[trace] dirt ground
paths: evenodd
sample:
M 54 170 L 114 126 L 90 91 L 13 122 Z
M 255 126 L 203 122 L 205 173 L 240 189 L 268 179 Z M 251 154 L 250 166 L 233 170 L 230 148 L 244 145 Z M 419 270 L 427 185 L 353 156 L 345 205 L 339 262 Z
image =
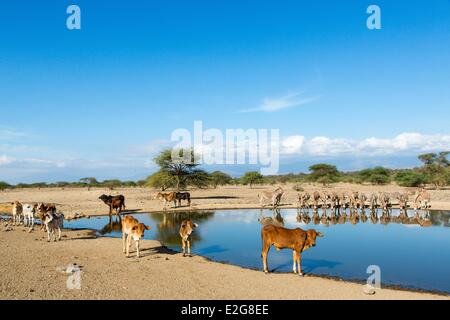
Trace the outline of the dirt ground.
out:
M 126 258 L 122 252 L 121 239 L 97 238 L 87 231 L 74 231 L 64 230 L 62 241 L 48 243 L 44 232 L 36 228 L 30 234 L 25 227 L 7 227 L 5 222 L 0 222 L 0 269 L 0 299 L 436 299 L 449 297 L 413 292 L 384 289 L 378 290 L 375 295 L 364 294 L 360 284 L 309 276 L 302 277 L 291 274 L 274 274 L 266 275 L 262 272 L 209 261 L 201 257 L 185 258 L 166 249 L 158 241 L 142 241 L 143 255 L 140 259 L 134 257 Z M 162 201 L 152 199 L 157 191 L 143 188 L 118 189 L 113 191 L 105 189 L 55 189 L 29 189 L 5 191 L 0 193 L 0 212 L 11 212 L 11 201 L 18 200 L 22 202 L 53 202 L 67 217 L 76 214 L 103 215 L 108 213 L 108 208 L 97 198 L 102 194 L 123 194 L 126 198 L 127 210 L 138 212 L 153 212 L 162 210 Z M 259 208 L 257 194 L 264 190 L 270 190 L 276 186 L 241 187 L 229 186 L 206 190 L 192 190 L 192 210 L 212 209 Z M 75 263 L 82 267 L 81 290 L 69 290 L 66 285 L 68 275 L 61 272 L 62 267 Z M 382 191 L 391 192 L 408 190 L 394 186 L 379 187 L 341 184 L 332 187 L 336 189 L 357 190 L 363 192 Z M 433 209 L 450 209 L 450 190 L 431 191 Z M 283 207 L 295 207 L 296 192 L 291 185 L 285 185 L 286 195 L 283 199 Z M 305 185 L 306 190 L 315 190 L 317 186 Z M 175 210 L 187 210 L 186 206 Z
M 384 289 L 378 289 L 374 295 L 368 295 L 363 292 L 363 286 L 359 284 L 308 276 L 302 277 L 292 274 L 272 274 L 266 275 L 262 272 L 209 261 L 199 256 L 189 258 L 169 251 L 156 241 L 142 241 L 142 256 L 138 259 L 133 255 L 127 259 L 122 252 L 121 239 L 105 238 L 96 238 L 87 231 L 64 231 L 64 236 L 61 242 L 47 242 L 45 232 L 36 229 L 30 233 L 23 227 L 15 227 L 8 232 L 4 222 L 0 224 L 0 267 L 2 271 L 0 275 L 0 299 L 219 299 L 223 300 L 236 299 L 368 299 L 448 299 L 448 297 L 423 293 Z M 67 285 L 69 277 L 76 279 L 73 274 L 67 274 L 67 265 L 77 265 L 81 269 L 80 280 L 80 289 L 73 289 L 77 283 L 69 280 L 69 289 Z
M 17 200 L 23 203 L 34 202 L 47 202 L 56 203 L 58 208 L 68 217 L 75 214 L 96 215 L 104 215 L 108 213 L 108 207 L 97 198 L 104 193 L 113 195 L 122 194 L 126 197 L 126 209 L 138 212 L 154 212 L 163 210 L 163 203 L 159 200 L 152 199 L 158 191 L 152 189 L 142 188 L 120 188 L 112 191 L 105 188 L 93 188 L 89 190 L 85 188 L 46 188 L 44 189 L 21 189 L 4 191 L 0 193 L 0 212 L 11 212 L 10 202 Z M 190 190 L 192 198 L 192 204 L 190 208 L 184 206 L 177 209 L 170 208 L 173 204 L 168 205 L 168 210 L 202 210 L 225 209 L 254 208 L 261 208 L 257 196 L 262 191 L 275 189 L 277 186 L 256 186 L 252 188 L 245 186 L 225 186 L 214 189 L 202 189 Z M 352 190 L 364 193 L 377 192 L 409 192 L 414 193 L 415 188 L 405 188 L 392 185 L 383 186 L 336 184 L 326 190 Z M 432 198 L 431 204 L 432 209 L 443 210 L 450 210 L 450 190 L 429 190 Z M 283 186 L 285 193 L 282 202 L 282 208 L 296 208 L 297 191 L 293 189 L 293 184 L 287 184 Z M 305 190 L 323 190 L 323 187 L 315 185 L 304 185 Z

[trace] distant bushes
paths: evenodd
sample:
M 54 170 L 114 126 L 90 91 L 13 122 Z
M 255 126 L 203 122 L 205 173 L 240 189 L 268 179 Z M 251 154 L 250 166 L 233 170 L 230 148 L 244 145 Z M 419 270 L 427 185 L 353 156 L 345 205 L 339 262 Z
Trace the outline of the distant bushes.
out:
M 107 180 L 100 182 L 94 177 L 83 178 L 76 182 L 65 182 L 47 183 L 41 182 L 28 184 L 20 183 L 14 186 L 4 182 L 0 182 L 0 190 L 15 188 L 76 187 L 104 187 L 112 189 L 122 187 L 132 187 L 145 186 L 162 190 L 186 188 L 190 186 L 200 188 L 204 188 L 231 185 L 247 185 L 251 187 L 258 184 L 273 185 L 290 183 L 294 184 L 293 189 L 299 191 L 303 190 L 302 184 L 314 182 L 326 185 L 337 183 L 367 183 L 375 185 L 384 185 L 394 182 L 401 186 L 408 187 L 417 187 L 429 184 L 439 187 L 450 185 L 450 163 L 447 159 L 449 152 L 432 153 L 419 156 L 419 160 L 423 162 L 423 166 L 417 168 L 396 170 L 384 168 L 380 166 L 352 172 L 342 172 L 334 165 L 320 163 L 309 167 L 309 173 L 290 173 L 281 175 L 263 176 L 257 171 L 247 172 L 240 177 L 233 177 L 221 171 L 215 171 L 210 173 L 199 168 L 199 164 L 195 162 L 180 163 L 171 161 L 171 153 L 167 149 L 154 159 L 161 169 L 143 180 L 135 181 L 122 181 L 117 179 Z M 193 161 L 198 157 L 190 150 L 184 151 Z
M 374 167 L 376 168 L 362 170 L 358 173 L 358 177 L 360 182 L 366 182 L 377 185 L 383 185 L 387 184 L 391 182 L 391 171 L 388 169 L 381 167 Z
M 1 181 L 0 182 L 0 190 L 10 189 L 12 186 L 9 184 L 5 182 Z
M 411 170 L 405 171 L 398 172 L 395 177 L 395 182 L 401 186 L 408 187 L 418 187 L 424 185 L 427 181 L 427 177 L 424 173 L 416 172 Z

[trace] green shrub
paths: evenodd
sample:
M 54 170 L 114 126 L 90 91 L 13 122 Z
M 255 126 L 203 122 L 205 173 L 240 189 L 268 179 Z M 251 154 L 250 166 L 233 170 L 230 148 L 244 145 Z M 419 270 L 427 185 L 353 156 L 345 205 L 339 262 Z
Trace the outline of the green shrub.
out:
M 425 174 L 417 172 L 411 171 L 402 171 L 404 172 L 400 172 L 396 175 L 395 180 L 400 186 L 409 187 L 417 187 L 422 185 L 426 183 L 427 181 L 427 177 Z

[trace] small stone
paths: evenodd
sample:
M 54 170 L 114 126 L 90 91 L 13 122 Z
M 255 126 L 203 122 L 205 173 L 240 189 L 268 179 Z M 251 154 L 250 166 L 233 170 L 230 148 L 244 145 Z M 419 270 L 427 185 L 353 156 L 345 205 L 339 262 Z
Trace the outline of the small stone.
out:
M 165 259 L 166 261 L 170 259 L 168 258 L 167 256 Z

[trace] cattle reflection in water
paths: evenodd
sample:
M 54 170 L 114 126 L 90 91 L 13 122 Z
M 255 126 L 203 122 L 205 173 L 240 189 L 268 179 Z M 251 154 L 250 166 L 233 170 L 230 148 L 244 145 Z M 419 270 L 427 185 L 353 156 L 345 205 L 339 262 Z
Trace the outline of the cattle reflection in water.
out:
M 98 231 L 100 235 L 106 235 L 115 232 L 121 232 L 122 230 L 122 220 L 120 215 L 116 217 L 110 216 L 109 215 L 109 220 L 107 224 L 101 229 Z
M 180 245 L 180 227 L 183 220 L 190 219 L 196 222 L 200 227 L 199 229 L 201 229 L 202 222 L 206 221 L 213 217 L 214 212 L 203 211 L 205 212 L 178 212 L 156 213 L 152 214 L 152 218 L 156 221 L 156 238 L 161 241 L 168 246 L 173 246 Z M 198 229 L 197 232 L 192 233 L 190 239 L 191 245 L 197 241 L 201 241 L 201 235 Z

